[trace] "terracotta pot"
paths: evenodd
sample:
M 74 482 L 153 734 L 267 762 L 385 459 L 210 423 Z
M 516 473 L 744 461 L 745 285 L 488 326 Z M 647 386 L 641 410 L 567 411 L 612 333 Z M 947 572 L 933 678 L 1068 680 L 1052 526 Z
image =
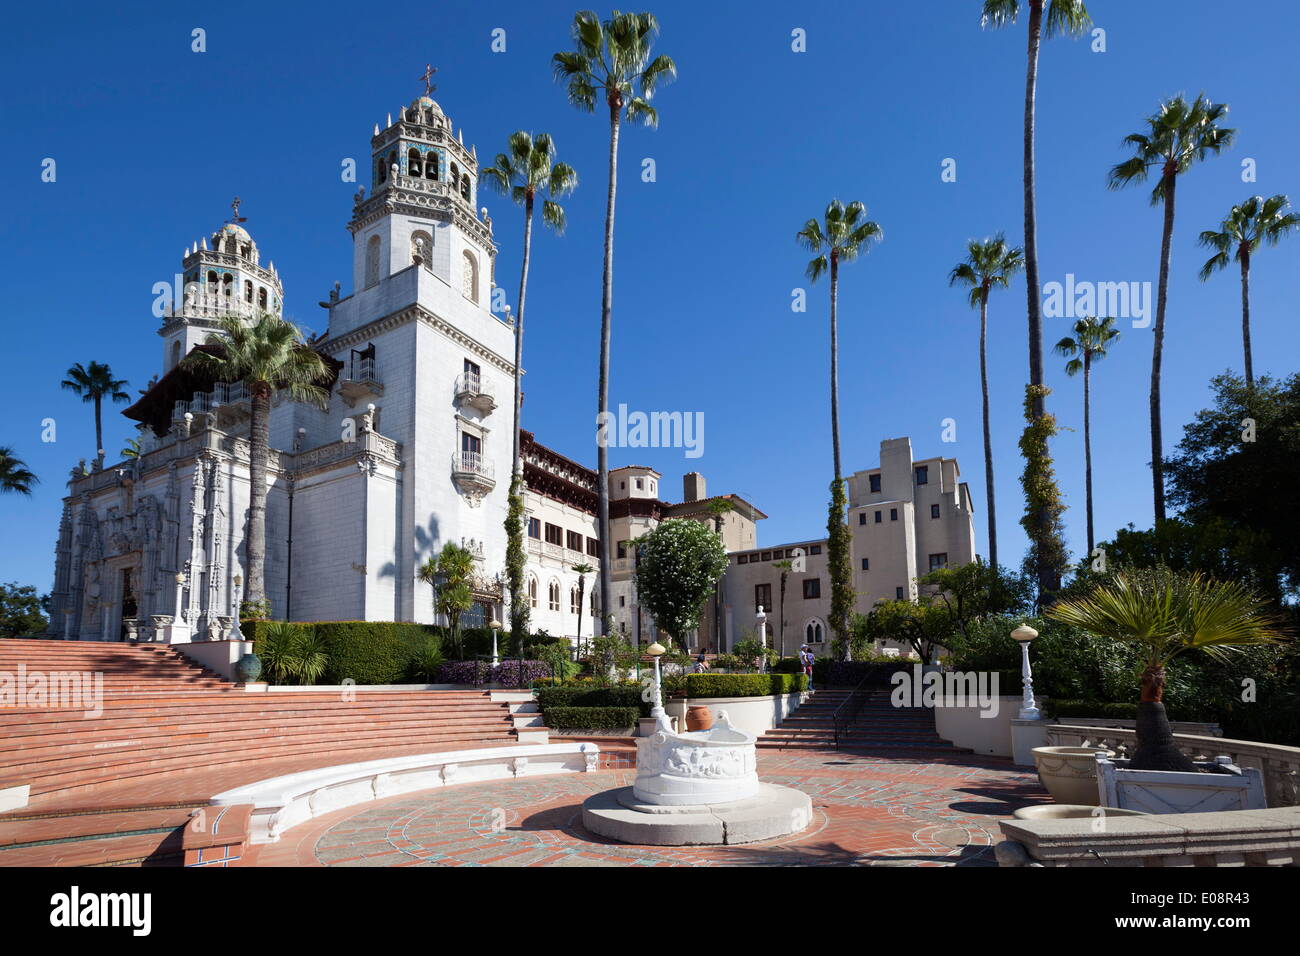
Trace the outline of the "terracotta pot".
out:
M 1109 756 L 1113 756 L 1113 752 L 1101 747 L 1048 746 L 1032 748 L 1040 781 L 1058 804 L 1096 806 L 1100 803 L 1095 756 L 1097 752 L 1105 752 Z
M 704 705 L 688 706 L 686 717 L 686 727 L 688 732 L 708 730 L 713 726 L 714 721 L 711 709 Z

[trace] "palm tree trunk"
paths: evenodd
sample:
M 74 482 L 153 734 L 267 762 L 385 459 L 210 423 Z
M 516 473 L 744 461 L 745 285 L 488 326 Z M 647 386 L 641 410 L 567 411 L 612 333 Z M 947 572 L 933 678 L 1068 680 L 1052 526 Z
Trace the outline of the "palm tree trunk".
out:
M 996 570 L 999 566 L 998 560 L 994 472 L 991 443 L 990 412 L 987 360 L 987 304 L 988 290 L 986 289 L 981 303 L 980 318 L 980 343 L 979 347 L 983 416 L 983 431 L 988 519 L 989 565 Z
M 1161 255 L 1158 280 L 1157 301 L 1150 389 L 1150 415 L 1154 519 L 1157 524 L 1165 519 L 1165 499 L 1163 477 L 1161 410 L 1161 372 L 1166 310 L 1168 277 L 1171 263 L 1171 247 L 1175 213 L 1176 173 L 1165 173 L 1166 179 Z
M 1250 332 L 1249 285 L 1249 249 L 1246 245 L 1241 251 L 1242 330 L 1244 353 L 1244 367 L 1246 384 L 1248 389 L 1252 389 L 1254 382 Z
M 94 399 L 94 406 L 96 437 L 96 444 L 95 455 L 96 459 L 100 459 L 105 455 L 102 434 L 102 410 L 101 406 L 102 400 L 97 394 Z
M 531 240 L 534 204 L 531 192 L 525 202 L 525 226 L 518 309 L 515 319 L 515 333 L 512 453 L 512 465 L 510 489 L 511 497 L 523 495 L 522 470 L 520 452 L 522 339 L 527 283 L 531 252 Z M 524 598 L 523 593 L 524 583 L 522 569 L 510 564 L 507 569 L 510 592 L 512 638 L 522 642 L 524 635 L 516 632 L 522 630 Z M 520 524 L 511 531 L 514 541 L 510 543 L 522 555 L 524 546 L 522 521 L 527 518 L 521 516 Z
M 841 462 L 838 405 L 838 351 L 837 328 L 838 260 L 833 251 L 830 256 L 831 291 L 830 296 L 830 335 L 831 357 L 830 370 L 831 416 L 834 467 L 834 480 L 838 483 L 841 477 Z
M 1128 766 L 1130 770 L 1193 771 L 1197 769 L 1194 763 L 1177 749 L 1162 698 L 1165 680 L 1163 667 L 1152 663 L 1143 673 L 1141 679 L 1141 699 L 1137 706 L 1136 747 Z
M 610 102 L 610 128 L 609 175 L 604 244 L 604 260 L 598 393 L 598 429 L 608 426 L 609 366 L 612 311 L 614 233 L 619 131 L 622 104 Z M 606 440 L 598 441 L 598 486 L 597 491 L 599 551 L 600 607 L 600 632 L 604 634 L 604 616 L 612 605 L 612 585 L 608 474 L 607 434 Z
M 1023 126 L 1024 255 L 1026 280 L 1029 345 L 1030 385 L 1043 385 L 1041 301 L 1039 295 L 1039 276 L 1036 241 L 1035 136 L 1036 81 L 1041 35 L 1043 0 L 1031 0 L 1028 28 L 1027 70 Z M 1039 394 L 1033 401 L 1033 408 L 1036 418 L 1044 413 L 1044 398 Z
M 1086 526 L 1087 547 L 1090 558 L 1094 549 L 1094 528 L 1092 464 L 1090 433 L 1090 352 L 1084 348 L 1083 360 L 1084 364 L 1084 420 L 1085 468 Z
M 259 604 L 266 600 L 264 574 L 266 543 L 266 510 L 269 431 L 270 387 L 266 382 L 252 384 L 250 400 L 250 463 L 249 467 L 250 489 L 248 526 L 246 536 L 247 582 L 244 600 L 251 604 Z
M 581 626 L 584 610 L 585 586 L 585 575 L 580 575 L 579 581 L 577 635 L 577 643 L 579 651 L 581 650 Z
M 785 625 L 784 606 L 787 583 L 787 575 L 784 571 L 781 576 L 780 589 L 780 631 L 781 657 L 785 658 Z

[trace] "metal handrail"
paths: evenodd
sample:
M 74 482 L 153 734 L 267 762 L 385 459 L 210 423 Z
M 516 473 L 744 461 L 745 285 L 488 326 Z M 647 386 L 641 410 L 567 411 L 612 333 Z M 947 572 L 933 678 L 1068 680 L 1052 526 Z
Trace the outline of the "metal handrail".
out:
M 837 707 L 833 714 L 835 750 L 840 748 L 841 727 L 846 730 L 856 719 L 866 698 L 865 688 L 872 676 L 869 671 L 850 693 L 848 698 Z

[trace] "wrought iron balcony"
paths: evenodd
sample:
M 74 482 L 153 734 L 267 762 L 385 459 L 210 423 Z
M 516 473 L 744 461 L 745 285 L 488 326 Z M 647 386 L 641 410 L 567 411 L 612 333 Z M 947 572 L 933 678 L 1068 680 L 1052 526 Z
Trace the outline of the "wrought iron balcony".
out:
M 494 470 L 491 462 L 485 460 L 480 452 L 460 451 L 453 453 L 451 466 L 452 478 L 459 492 L 467 498 L 470 505 L 475 508 L 483 497 L 495 487 Z
M 455 401 L 457 405 L 462 407 L 468 405 L 477 409 L 485 415 L 489 414 L 495 409 L 497 404 L 490 388 L 481 379 L 479 374 L 471 372 L 466 372 L 458 376 L 455 383 Z

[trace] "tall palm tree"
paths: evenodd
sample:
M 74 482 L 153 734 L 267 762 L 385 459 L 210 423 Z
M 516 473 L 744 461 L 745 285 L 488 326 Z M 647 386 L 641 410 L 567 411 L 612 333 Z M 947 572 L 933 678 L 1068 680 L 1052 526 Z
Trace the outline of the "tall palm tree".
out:
M 735 510 L 732 502 L 725 498 L 716 498 L 710 502 L 707 509 L 713 518 L 715 533 L 722 539 L 725 516 Z M 722 584 L 723 578 L 719 577 L 714 586 L 714 609 L 715 645 L 721 652 L 722 640 Z
M 110 365 L 93 361 L 86 366 L 78 363 L 67 370 L 67 378 L 61 382 L 61 387 L 80 396 L 84 402 L 94 404 L 96 436 L 96 457 L 101 458 L 105 453 L 102 430 L 102 401 L 106 398 L 116 403 L 130 401 L 130 396 L 124 389 L 128 384 L 126 380 L 114 379 Z
M 837 640 L 843 645 L 848 641 L 849 616 L 854 603 L 849 551 L 850 547 L 848 531 L 845 521 L 845 499 L 842 475 L 838 404 L 838 331 L 837 316 L 839 269 L 840 263 L 853 261 L 868 250 L 872 242 L 883 238 L 883 231 L 877 223 L 868 219 L 865 205 L 857 200 L 846 205 L 834 198 L 826 208 L 822 223 L 814 218 L 808 220 L 796 236 L 796 242 L 816 255 L 806 266 L 806 276 L 813 282 L 828 272 L 830 277 L 830 369 L 831 425 L 833 452 L 833 477 L 828 515 L 828 560 L 831 585 L 831 609 L 829 622 Z
M 0 492 L 10 492 L 30 496 L 34 485 L 39 483 L 39 479 L 28 469 L 23 461 L 14 455 L 12 446 L 0 446 Z
M 676 67 L 671 58 L 661 54 L 652 58 L 653 43 L 660 27 L 652 13 L 616 13 L 602 22 L 592 10 L 576 13 L 570 30 L 575 50 L 553 54 L 554 78 L 565 83 L 569 102 L 582 111 L 593 112 L 602 93 L 610 120 L 609 173 L 605 223 L 598 392 L 598 436 L 608 420 L 609 363 L 612 314 L 614 233 L 619 135 L 622 121 L 656 128 L 659 114 L 649 103 L 659 84 L 676 78 Z M 607 441 L 598 440 L 598 517 L 600 604 L 602 609 L 612 608 Z
M 1073 325 L 1074 335 L 1063 337 L 1053 349 L 1057 354 L 1070 358 L 1065 367 L 1067 374 L 1072 377 L 1082 371 L 1084 378 L 1084 425 L 1087 547 L 1090 557 L 1094 549 L 1094 524 L 1091 445 L 1090 436 L 1090 377 L 1092 364 L 1106 357 L 1110 343 L 1121 335 L 1115 327 L 1113 318 L 1088 317 L 1079 319 Z
M 1161 419 L 1161 368 L 1164 338 L 1168 280 L 1175 213 L 1175 198 L 1178 176 L 1209 154 L 1217 154 L 1232 141 L 1235 131 L 1218 125 L 1228 111 L 1227 104 L 1214 104 L 1201 93 L 1190 105 L 1181 94 L 1162 102 L 1157 112 L 1146 118 L 1146 131 L 1127 135 L 1123 142 L 1134 149 L 1133 156 L 1111 168 L 1108 185 L 1113 190 L 1147 179 L 1152 168 L 1159 168 L 1159 179 L 1150 196 L 1152 206 L 1163 204 L 1163 220 L 1149 404 L 1150 416 L 1154 518 L 1159 524 L 1166 516 Z
M 584 612 L 584 604 L 586 584 L 586 575 L 597 570 L 589 564 L 584 562 L 571 566 L 571 569 L 579 575 L 578 589 L 578 619 L 577 642 L 579 653 L 581 650 L 581 625 Z
M 1208 230 L 1201 233 L 1199 240 L 1201 245 L 1214 249 L 1216 254 L 1207 260 L 1200 271 L 1200 280 L 1205 281 L 1216 271 L 1226 268 L 1232 257 L 1240 264 L 1241 280 L 1242 322 L 1245 380 L 1248 388 L 1253 388 L 1254 382 L 1250 330 L 1249 281 L 1251 255 L 1265 242 L 1274 246 L 1283 237 L 1300 226 L 1300 215 L 1290 211 L 1290 202 L 1287 196 L 1280 194 L 1265 199 L 1257 195 L 1233 207 L 1218 231 Z
M 980 309 L 980 337 L 979 352 L 982 395 L 984 452 L 988 514 L 989 565 L 998 568 L 995 490 L 991 441 L 987 356 L 987 312 L 990 293 L 995 288 L 1007 288 L 1011 278 L 1024 267 L 1023 249 L 1009 247 L 1002 233 L 993 238 L 981 241 L 971 240 L 968 244 L 968 257 L 950 271 L 950 285 L 964 284 L 970 287 L 969 301 L 972 307 Z
M 1036 89 L 1040 44 L 1044 29 L 1048 38 L 1063 34 L 1078 37 L 1092 24 L 1083 0 L 1027 0 L 1028 10 L 1028 48 L 1023 131 L 1024 251 L 1027 295 L 1030 377 L 1030 385 L 1043 387 L 1042 334 L 1041 306 L 1036 237 L 1035 137 L 1036 133 Z M 999 28 L 1017 22 L 1021 6 L 1019 0 L 984 0 L 982 11 L 981 26 Z M 1034 415 L 1039 418 L 1044 412 L 1044 393 L 1034 392 Z
M 1239 583 L 1215 581 L 1199 574 L 1157 568 L 1123 570 L 1083 597 L 1059 602 L 1046 611 L 1049 617 L 1101 637 L 1138 645 L 1146 661 L 1141 676 L 1141 695 L 1137 710 L 1137 746 L 1129 765 L 1133 769 L 1162 770 L 1194 770 L 1196 766 L 1175 747 L 1163 701 L 1166 666 L 1179 654 L 1198 649 L 1221 659 L 1240 647 L 1277 643 L 1287 637 L 1258 596 Z
M 250 323 L 231 315 L 218 320 L 219 331 L 209 334 L 205 343 L 211 350 L 193 350 L 181 363 L 187 368 L 218 382 L 244 383 L 250 396 L 250 500 L 246 538 L 247 588 L 244 602 L 248 612 L 263 617 L 271 616 L 265 588 L 267 467 L 269 456 L 269 417 L 272 395 L 283 390 L 291 399 L 326 407 L 329 392 L 321 385 L 329 374 L 321 356 L 306 343 L 298 326 L 274 314 L 264 313 Z
M 784 605 L 788 579 L 789 575 L 793 568 L 793 562 L 790 558 L 773 562 L 773 567 L 779 570 L 780 574 L 779 593 L 780 591 L 779 629 L 780 656 L 785 658 L 785 624 Z
M 515 322 L 515 361 L 513 407 L 512 464 L 510 493 L 512 512 L 522 513 L 522 471 L 520 454 L 521 383 L 522 341 L 535 203 L 539 192 L 545 193 L 542 203 L 542 221 L 558 234 L 563 234 L 566 224 L 565 210 L 556 200 L 571 192 L 577 186 L 577 174 L 569 165 L 555 162 L 555 144 L 550 134 L 542 133 L 534 137 L 522 129 L 509 136 L 507 152 L 497 154 L 494 164 L 480 170 L 480 181 L 524 208 L 524 237 L 520 284 Z M 524 597 L 523 523 L 521 518 L 507 519 L 508 547 L 517 559 L 506 562 L 511 609 L 511 634 L 521 641 L 527 628 L 528 607 Z

